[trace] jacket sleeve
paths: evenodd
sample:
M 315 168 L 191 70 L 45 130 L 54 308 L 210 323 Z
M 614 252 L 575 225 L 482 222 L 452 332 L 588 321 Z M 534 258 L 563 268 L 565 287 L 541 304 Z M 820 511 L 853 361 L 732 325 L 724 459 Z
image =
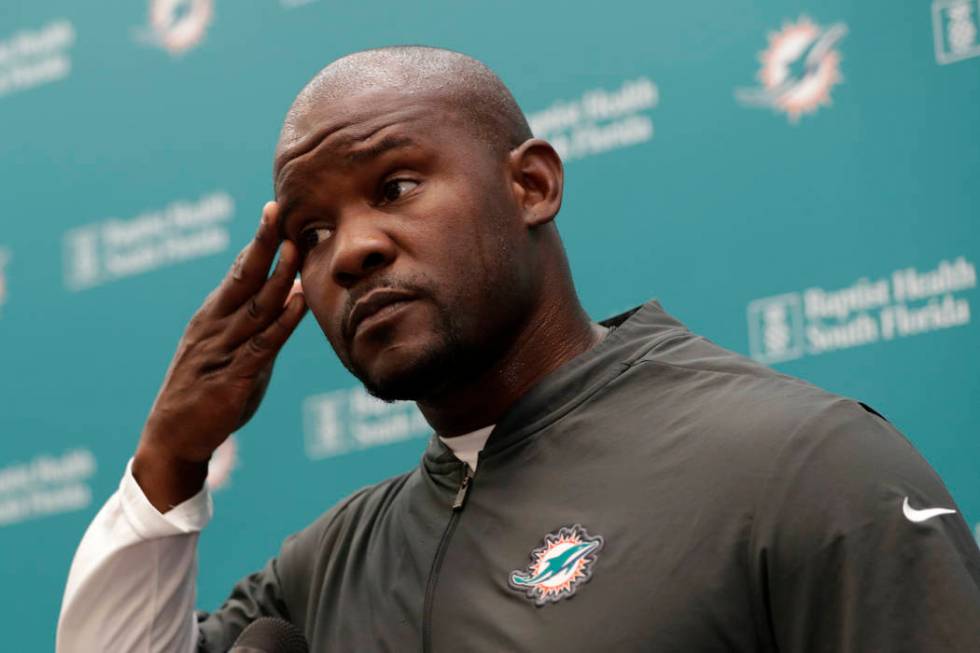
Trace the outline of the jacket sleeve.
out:
M 362 490 L 337 504 L 304 529 L 286 538 L 276 557 L 270 560 L 263 569 L 246 577 L 237 583 L 223 605 L 212 613 L 197 612 L 198 642 L 197 649 L 199 653 L 214 653 L 227 651 L 245 627 L 260 617 L 277 617 L 290 622 L 308 633 L 317 625 L 307 623 L 313 585 L 311 581 L 323 559 L 329 558 L 334 548 L 334 539 L 344 528 L 345 521 L 342 517 L 351 501 L 366 490 Z
M 290 621 L 290 617 L 283 598 L 277 559 L 271 559 L 263 569 L 244 578 L 235 585 L 229 596 L 220 608 L 212 613 L 197 612 L 198 639 L 197 648 L 199 653 L 222 653 L 229 650 L 243 629 L 253 621 L 261 617 L 277 617 Z
M 842 652 L 889 651 L 927 652 L 980 651 L 980 553 L 963 517 L 938 476 L 905 438 L 884 419 L 854 402 L 844 400 L 805 421 L 776 456 L 765 490 L 760 498 L 753 533 L 752 556 L 764 620 L 778 650 L 795 652 L 826 651 Z

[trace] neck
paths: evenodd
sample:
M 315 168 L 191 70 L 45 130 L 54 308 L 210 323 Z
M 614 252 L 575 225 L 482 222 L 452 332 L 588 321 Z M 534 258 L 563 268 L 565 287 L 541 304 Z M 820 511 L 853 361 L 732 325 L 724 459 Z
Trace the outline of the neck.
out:
M 441 437 L 451 437 L 464 434 L 497 422 L 512 405 L 542 378 L 576 356 L 590 349 L 602 339 L 607 329 L 591 322 L 572 292 L 570 298 L 564 297 L 540 306 L 524 323 L 519 332 L 498 362 L 476 377 L 453 387 L 435 397 L 418 402 L 418 406 L 428 422 Z

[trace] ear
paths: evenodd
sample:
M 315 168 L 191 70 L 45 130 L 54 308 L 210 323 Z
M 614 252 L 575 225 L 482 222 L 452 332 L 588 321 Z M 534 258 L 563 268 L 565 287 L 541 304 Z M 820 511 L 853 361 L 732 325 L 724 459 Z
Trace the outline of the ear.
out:
M 560 209 L 563 193 L 563 165 L 559 156 L 553 147 L 547 142 L 538 138 L 533 138 L 526 141 L 510 152 L 510 170 L 512 178 L 512 186 L 518 206 L 522 209 L 525 224 L 532 229 L 552 221 Z

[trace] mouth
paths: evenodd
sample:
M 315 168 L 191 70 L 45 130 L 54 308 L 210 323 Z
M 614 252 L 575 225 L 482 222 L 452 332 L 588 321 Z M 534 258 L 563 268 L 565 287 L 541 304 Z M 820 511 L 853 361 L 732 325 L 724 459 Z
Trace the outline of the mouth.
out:
M 416 300 L 416 296 L 405 291 L 390 289 L 380 289 L 371 292 L 356 303 L 348 319 L 348 332 L 352 339 L 361 328 L 369 328 L 384 321 L 409 303 Z

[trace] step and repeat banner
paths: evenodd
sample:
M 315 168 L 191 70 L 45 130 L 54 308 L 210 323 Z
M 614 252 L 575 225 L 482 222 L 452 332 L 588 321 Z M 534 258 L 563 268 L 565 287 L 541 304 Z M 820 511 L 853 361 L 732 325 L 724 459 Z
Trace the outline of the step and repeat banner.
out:
M 980 300 L 976 272 L 980 256 L 980 0 L 828 1 L 739 0 L 657 3 L 390 2 L 339 3 L 328 0 L 136 0 L 125 3 L 7 0 L 0 11 L 0 571 L 7 595 L 0 621 L 11 651 L 50 650 L 70 558 L 88 522 L 117 485 L 184 325 L 253 233 L 263 203 L 271 197 L 271 158 L 282 117 L 300 87 L 327 62 L 353 50 L 393 44 L 427 44 L 460 50 L 489 63 L 512 89 L 538 135 L 551 140 L 566 161 L 567 192 L 559 222 L 583 302 L 597 320 L 656 297 L 679 319 L 719 344 L 876 408 L 907 434 L 947 483 L 971 526 L 980 529 Z M 238 578 L 261 566 L 281 542 L 351 491 L 414 466 L 431 432 L 413 404 L 384 404 L 370 398 L 341 366 L 311 318 L 285 348 L 264 406 L 253 421 L 218 450 L 210 469 L 217 514 L 201 539 L 199 605 L 215 608 Z

